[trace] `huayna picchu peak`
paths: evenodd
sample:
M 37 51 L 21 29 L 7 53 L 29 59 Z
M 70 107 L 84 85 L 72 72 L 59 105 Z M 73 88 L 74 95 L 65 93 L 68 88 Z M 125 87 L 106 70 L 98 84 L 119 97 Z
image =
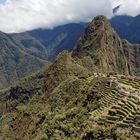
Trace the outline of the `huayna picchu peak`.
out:
M 134 67 L 131 63 L 129 59 L 138 59 L 136 58 L 132 58 L 135 56 L 132 56 L 131 57 L 131 53 L 135 53 L 135 46 L 131 45 L 128 43 L 124 43 L 125 41 L 120 39 L 116 32 L 114 30 L 111 26 L 109 22 L 106 17 L 102 16 L 98 16 L 92 21 L 86 29 L 84 33 L 79 40 L 76 45 L 75 49 L 72 54 L 75 57 L 82 58 L 86 56 L 90 56 L 96 66 L 100 72 L 107 73 L 121 74 L 130 75 L 134 74 Z M 140 46 L 137 46 L 137 48 L 140 47 Z M 132 54 L 134 55 L 136 54 Z
M 78 41 L 74 49 L 71 53 L 67 51 L 60 53 L 55 61 L 49 66 L 36 73 L 17 82 L 7 89 L 0 91 L 0 139 L 3 140 L 140 140 L 140 78 L 136 75 L 140 75 L 140 64 L 139 60 L 140 50 L 140 45 L 134 45 L 125 40 L 121 40 L 110 24 L 106 17 L 102 16 L 98 16 L 90 23 Z

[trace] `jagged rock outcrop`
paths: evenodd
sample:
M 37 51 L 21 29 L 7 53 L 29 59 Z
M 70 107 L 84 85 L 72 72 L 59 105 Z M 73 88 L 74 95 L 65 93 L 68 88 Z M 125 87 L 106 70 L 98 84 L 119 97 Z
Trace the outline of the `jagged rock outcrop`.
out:
M 127 44 L 122 41 L 117 34 L 110 25 L 109 21 L 103 16 L 98 16 L 92 21 L 86 29 L 84 33 L 77 43 L 76 47 L 72 54 L 73 58 L 74 57 L 82 58 L 86 56 L 90 56 L 94 62 L 95 66 L 97 66 L 100 72 L 107 73 L 116 73 L 128 75 L 133 73 L 131 66 L 128 59 L 130 56 L 129 52 L 127 57 L 125 50 L 126 51 L 129 51 L 125 49 L 128 48 L 133 45 L 130 45 L 128 42 Z

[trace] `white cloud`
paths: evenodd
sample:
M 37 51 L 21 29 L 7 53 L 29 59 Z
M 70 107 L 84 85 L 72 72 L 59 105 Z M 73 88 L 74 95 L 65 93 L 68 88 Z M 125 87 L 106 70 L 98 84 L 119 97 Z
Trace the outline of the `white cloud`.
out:
M 120 5 L 121 5 L 117 13 L 119 15 L 124 15 L 135 16 L 139 14 L 140 14 L 140 0 L 111 0 L 111 1 L 113 5 L 113 7 Z
M 20 32 L 34 29 L 39 28 L 52 28 L 56 26 L 68 23 L 77 22 L 88 21 L 92 19 L 94 17 L 98 15 L 104 15 L 108 17 L 112 17 L 112 8 L 116 6 L 117 5 L 122 4 L 118 12 L 118 14 L 124 14 L 136 16 L 139 12 L 140 14 L 140 0 L 6 0 L 5 4 L 1 4 L 0 7 L 0 30 L 6 32 Z
M 121 4 L 122 4 L 123 0 L 111 0 L 112 6 L 112 8 L 114 8 Z
M 139 14 L 140 14 L 140 0 L 121 0 L 121 6 L 117 14 L 120 15 L 126 15 L 135 16 Z
M 79 22 L 91 20 L 94 17 L 102 14 L 108 17 L 112 17 L 112 6 L 109 0 L 7 0 L 5 4 L 0 6 L 0 30 L 6 32 L 18 32 L 35 29 L 36 28 L 52 28 L 55 26 L 73 22 Z

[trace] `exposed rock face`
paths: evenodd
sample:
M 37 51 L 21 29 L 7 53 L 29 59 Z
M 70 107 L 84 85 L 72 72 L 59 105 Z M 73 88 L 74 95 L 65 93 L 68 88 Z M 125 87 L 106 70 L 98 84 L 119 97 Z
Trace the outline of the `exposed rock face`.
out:
M 125 54 L 124 45 L 122 42 L 122 41 L 117 34 L 111 27 L 108 20 L 103 16 L 98 16 L 91 22 L 78 42 L 76 47 L 72 54 L 73 58 L 74 57 L 82 58 L 86 56 L 90 56 L 93 59 L 94 63 L 98 68 L 100 72 L 107 73 L 116 73 L 128 75 L 133 73 L 132 72 L 131 68 L 128 63 L 127 57 Z

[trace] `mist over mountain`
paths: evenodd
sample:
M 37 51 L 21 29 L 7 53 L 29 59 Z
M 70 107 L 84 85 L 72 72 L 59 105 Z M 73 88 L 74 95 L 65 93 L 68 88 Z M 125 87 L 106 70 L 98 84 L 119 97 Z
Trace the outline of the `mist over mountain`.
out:
M 16 33 L 28 31 L 35 29 L 41 28 L 44 29 L 46 28 L 51 29 L 58 26 L 71 23 L 88 22 L 94 17 L 98 15 L 99 15 L 103 14 L 110 18 L 113 14 L 112 13 L 112 5 L 110 1 L 111 0 L 89 0 L 88 2 L 85 0 L 68 0 L 70 1 L 62 0 L 35 0 L 6 0 L 5 3 L 0 5 L 0 20 L 1 18 L 0 26 L 0 30 L 7 33 Z
M 114 16 L 112 8 L 113 9 L 118 6 L 120 5 L 120 6 L 116 13 L 118 15 L 122 15 L 137 16 L 140 12 L 140 1 L 138 0 L 97 0 L 89 0 L 88 2 L 85 0 L 68 0 L 70 1 L 62 0 L 51 0 L 53 1 L 47 0 L 35 0 L 37 1 L 31 0 L 5 0 L 5 2 L 1 4 L 0 5 L 0 20 L 1 18 L 0 26 L 0 30 L 7 33 L 16 33 L 28 31 L 40 28 L 45 29 L 45 28 L 52 29 L 52 28 L 66 24 L 73 23 L 85 22 L 89 22 L 93 19 L 92 18 L 98 15 L 104 15 L 110 18 Z

